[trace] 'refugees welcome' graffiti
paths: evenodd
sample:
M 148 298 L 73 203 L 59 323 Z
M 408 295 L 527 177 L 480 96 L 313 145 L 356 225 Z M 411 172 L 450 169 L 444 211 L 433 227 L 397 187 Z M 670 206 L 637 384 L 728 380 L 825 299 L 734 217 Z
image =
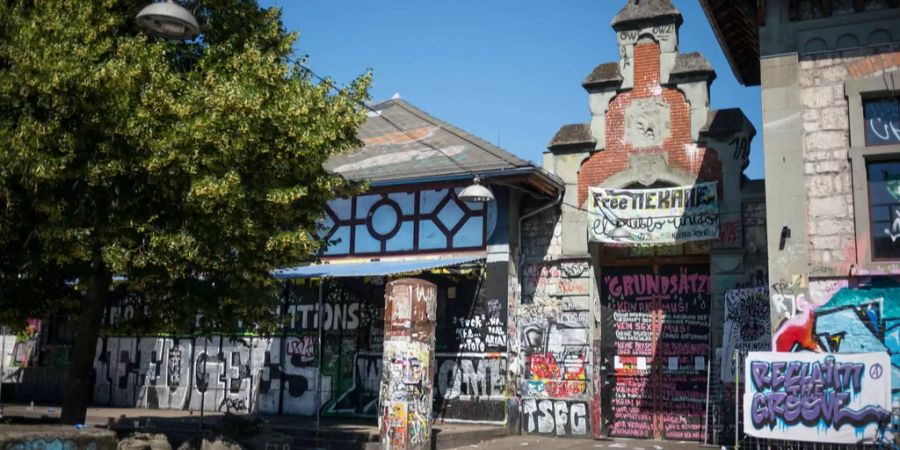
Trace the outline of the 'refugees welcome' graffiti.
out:
M 875 437 L 879 424 L 890 417 L 891 362 L 888 353 L 834 354 L 752 352 L 746 360 L 746 390 L 744 396 L 744 433 L 761 438 L 816 442 L 855 443 Z

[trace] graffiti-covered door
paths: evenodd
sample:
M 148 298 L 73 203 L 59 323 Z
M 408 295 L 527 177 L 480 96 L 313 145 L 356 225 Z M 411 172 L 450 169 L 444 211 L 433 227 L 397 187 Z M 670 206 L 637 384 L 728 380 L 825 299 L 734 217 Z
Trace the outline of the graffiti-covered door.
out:
M 608 436 L 700 441 L 703 437 L 709 344 L 710 277 L 708 265 L 693 265 L 673 266 L 611 267 L 602 269 L 600 283 L 603 327 L 601 331 L 603 388 L 600 392 L 604 431 Z

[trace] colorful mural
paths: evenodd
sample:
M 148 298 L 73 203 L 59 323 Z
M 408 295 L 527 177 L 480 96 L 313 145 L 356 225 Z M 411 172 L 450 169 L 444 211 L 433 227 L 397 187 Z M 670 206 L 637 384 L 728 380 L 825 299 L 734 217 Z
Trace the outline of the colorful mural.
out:
M 885 278 L 873 278 L 871 283 L 853 288 L 845 282 L 836 286 L 833 281 L 811 282 L 810 292 L 825 292 L 824 298 L 809 301 L 802 295 L 798 295 L 790 301 L 785 317 L 773 335 L 773 350 L 781 352 L 820 352 L 843 353 L 886 352 L 891 356 L 892 393 L 895 400 L 900 401 L 900 283 L 893 279 Z

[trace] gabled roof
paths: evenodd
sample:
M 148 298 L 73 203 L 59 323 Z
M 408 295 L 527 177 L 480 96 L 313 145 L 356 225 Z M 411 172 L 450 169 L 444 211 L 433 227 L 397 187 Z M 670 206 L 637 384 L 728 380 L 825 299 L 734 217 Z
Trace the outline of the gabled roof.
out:
M 612 21 L 613 28 L 617 30 L 627 27 L 627 26 L 660 18 L 674 18 L 677 24 L 681 24 L 683 19 L 677 8 L 672 4 L 670 0 L 627 0 L 626 6 L 622 8 Z
M 324 165 L 327 170 L 337 173 L 348 179 L 359 181 L 366 180 L 376 184 L 415 180 L 425 182 L 429 179 L 444 179 L 455 176 L 468 177 L 473 173 L 494 176 L 537 174 L 562 188 L 562 184 L 552 175 L 535 165 L 448 123 L 433 117 L 402 99 L 392 99 L 372 106 L 368 118 L 357 132 L 357 136 L 365 145 L 360 149 L 331 157 Z M 448 156 L 459 163 L 452 162 Z
M 548 145 L 548 149 L 563 149 L 568 148 L 590 146 L 592 149 L 596 142 L 590 130 L 590 123 L 582 123 L 580 124 L 571 124 L 562 126 L 552 139 Z

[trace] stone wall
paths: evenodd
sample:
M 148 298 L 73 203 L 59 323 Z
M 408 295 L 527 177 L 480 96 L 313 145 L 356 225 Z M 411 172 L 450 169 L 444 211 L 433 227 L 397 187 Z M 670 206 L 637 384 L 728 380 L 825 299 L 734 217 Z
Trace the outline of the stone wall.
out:
M 844 87 L 845 80 L 867 77 L 877 74 L 885 67 L 900 66 L 900 45 L 890 48 L 870 48 L 805 56 L 800 59 L 800 83 L 803 108 L 804 175 L 806 180 L 808 249 L 812 274 L 847 274 L 856 262 L 857 244 L 854 223 L 853 183 L 848 151 L 850 147 L 850 127 L 848 121 L 848 105 Z M 777 183 L 776 175 L 769 182 Z
M 771 309 L 773 329 L 773 349 L 777 351 L 806 351 L 840 353 L 869 352 L 889 352 L 892 360 L 891 376 L 894 400 L 900 399 L 900 312 L 900 281 L 895 270 L 884 270 L 859 258 L 871 241 L 870 229 L 857 229 L 858 211 L 869 206 L 854 203 L 854 186 L 865 191 L 867 179 L 852 179 L 851 146 L 862 147 L 863 143 L 851 142 L 850 108 L 845 87 L 848 81 L 880 77 L 883 73 L 900 69 L 900 45 L 892 45 L 803 55 L 799 56 L 799 85 L 802 108 L 803 175 L 807 205 L 805 215 L 809 263 L 806 272 L 773 279 L 771 286 Z M 769 184 L 776 185 L 780 176 L 793 177 L 798 175 L 784 172 L 770 175 Z M 872 272 L 880 276 L 860 276 Z
M 526 221 L 523 225 L 523 260 L 521 276 L 522 284 L 521 301 L 517 310 L 517 322 L 521 364 L 518 390 L 521 396 L 521 417 L 524 432 L 557 436 L 588 436 L 592 429 L 591 420 L 599 417 L 591 410 L 592 394 L 592 349 L 591 342 L 594 324 L 591 297 L 593 279 L 591 267 L 587 258 L 563 259 L 560 237 L 562 227 L 561 216 L 557 210 L 549 210 Z
M 0 448 L 11 450 L 116 450 L 118 441 L 114 432 L 106 430 L 95 429 L 77 430 L 69 426 L 33 426 L 11 425 L 0 425 Z

